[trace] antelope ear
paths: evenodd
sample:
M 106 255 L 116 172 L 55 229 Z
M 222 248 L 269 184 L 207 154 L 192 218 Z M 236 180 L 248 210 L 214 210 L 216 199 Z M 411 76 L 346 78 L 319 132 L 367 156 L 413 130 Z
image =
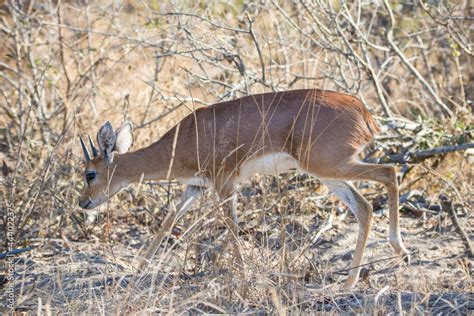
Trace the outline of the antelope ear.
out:
M 133 127 L 131 122 L 129 121 L 125 121 L 122 126 L 116 130 L 116 140 L 115 151 L 116 151 L 121 154 L 125 153 L 129 150 L 133 143 Z
M 113 160 L 113 151 L 115 147 L 116 143 L 116 139 L 117 139 L 112 126 L 108 120 L 99 130 L 97 136 L 97 140 L 99 147 L 100 153 L 104 158 L 107 163 L 111 163 Z

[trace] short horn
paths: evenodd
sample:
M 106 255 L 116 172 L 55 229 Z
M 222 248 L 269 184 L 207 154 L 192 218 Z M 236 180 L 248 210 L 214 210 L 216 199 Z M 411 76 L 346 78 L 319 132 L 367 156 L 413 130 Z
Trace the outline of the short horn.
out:
M 90 161 L 91 159 L 88 151 L 85 145 L 81 136 L 80 135 L 80 140 L 83 151 L 86 161 Z
M 91 147 L 92 153 L 94 158 L 98 156 L 98 153 L 96 147 L 94 145 L 92 138 L 91 139 L 90 135 L 88 135 L 89 142 Z

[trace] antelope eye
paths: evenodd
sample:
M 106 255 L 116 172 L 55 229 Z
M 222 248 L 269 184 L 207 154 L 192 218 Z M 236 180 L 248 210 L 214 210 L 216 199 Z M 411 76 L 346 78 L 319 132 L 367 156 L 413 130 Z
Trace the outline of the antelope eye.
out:
M 86 181 L 89 182 L 93 181 L 96 177 L 97 173 L 94 171 L 90 172 L 87 172 L 86 175 Z

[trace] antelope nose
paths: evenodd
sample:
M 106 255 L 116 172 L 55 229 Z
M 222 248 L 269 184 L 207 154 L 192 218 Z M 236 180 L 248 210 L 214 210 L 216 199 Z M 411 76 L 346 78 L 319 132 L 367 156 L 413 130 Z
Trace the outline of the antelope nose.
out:
M 86 209 L 92 204 L 92 200 L 90 198 L 85 200 L 79 201 L 79 205 L 81 208 Z

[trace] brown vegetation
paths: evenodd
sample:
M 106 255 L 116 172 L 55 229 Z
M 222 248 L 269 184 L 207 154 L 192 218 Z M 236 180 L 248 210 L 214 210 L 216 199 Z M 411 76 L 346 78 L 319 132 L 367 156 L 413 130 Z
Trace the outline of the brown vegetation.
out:
M 13 289 L 16 310 L 52 312 L 87 313 L 134 311 L 184 313 L 267 312 L 448 312 L 469 313 L 474 309 L 472 275 L 473 267 L 464 245 L 473 235 L 473 152 L 454 150 L 472 147 L 473 74 L 472 11 L 466 2 L 357 1 L 343 4 L 339 1 L 260 1 L 256 2 L 184 1 L 177 5 L 160 1 L 70 1 L 0 1 L 0 161 L 3 165 L 0 186 L 0 254 L 20 249 L 17 254 L 0 259 L 5 272 L 0 274 L 0 312 L 7 311 L 7 289 Z M 112 199 L 97 215 L 84 213 L 77 205 L 83 174 L 83 164 L 78 135 L 94 134 L 105 119 L 117 124 L 128 118 L 135 124 L 135 150 L 154 141 L 193 109 L 255 93 L 313 87 L 341 91 L 357 96 L 375 116 L 383 131 L 361 155 L 365 160 L 399 162 L 402 235 L 413 259 L 409 266 L 393 258 L 387 240 L 387 203 L 382 185 L 361 183 L 356 185 L 374 207 L 375 221 L 367 249 L 364 279 L 352 293 L 342 290 L 341 281 L 345 279 L 357 232 L 354 216 L 316 180 L 296 173 L 273 178 L 257 176 L 242 186 L 239 206 L 240 238 L 245 267 L 240 267 L 221 246 L 227 232 L 221 220 L 221 206 L 210 192 L 198 207 L 173 225 L 147 269 L 137 273 L 137 264 L 152 237 L 158 233 L 163 219 L 182 187 L 172 182 L 150 182 L 131 187 Z M 439 149 L 426 156 L 422 150 L 454 145 L 451 154 Z M 9 274 L 8 263 L 15 264 L 15 274 Z

